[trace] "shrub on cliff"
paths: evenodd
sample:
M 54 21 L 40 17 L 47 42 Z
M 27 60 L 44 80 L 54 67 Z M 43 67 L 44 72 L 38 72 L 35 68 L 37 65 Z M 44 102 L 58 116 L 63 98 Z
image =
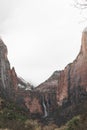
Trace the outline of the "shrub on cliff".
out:
M 80 117 L 79 116 L 77 117 L 72 118 L 72 120 L 70 120 L 67 124 L 67 130 L 79 130 Z

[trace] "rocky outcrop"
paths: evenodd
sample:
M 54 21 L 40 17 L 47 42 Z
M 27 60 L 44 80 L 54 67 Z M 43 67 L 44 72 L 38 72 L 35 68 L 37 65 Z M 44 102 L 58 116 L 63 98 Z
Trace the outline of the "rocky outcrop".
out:
M 87 92 L 86 94 L 87 90 L 87 31 L 84 30 L 82 34 L 82 42 L 81 49 L 78 56 L 77 57 L 71 64 L 67 65 L 63 71 L 61 71 L 60 76 L 58 79 L 57 95 L 57 101 L 59 105 L 62 105 L 63 101 L 67 102 L 66 101 L 66 100 L 71 103 L 77 103 L 86 98 L 87 98 Z
M 11 74 L 10 71 L 11 73 L 10 64 L 8 60 L 7 55 L 8 51 L 7 53 L 7 47 L 6 46 L 0 38 L 0 96 L 3 96 L 8 99 L 11 95 L 12 98 L 12 92 L 11 92 L 13 88 L 13 83 L 11 78 Z
M 58 86 L 58 78 L 60 75 L 60 71 L 55 71 L 52 75 L 52 76 L 47 79 L 49 80 L 47 80 L 38 86 L 37 85 L 36 90 L 38 90 L 40 92 L 50 92 L 48 93 L 52 92 L 55 92 Z

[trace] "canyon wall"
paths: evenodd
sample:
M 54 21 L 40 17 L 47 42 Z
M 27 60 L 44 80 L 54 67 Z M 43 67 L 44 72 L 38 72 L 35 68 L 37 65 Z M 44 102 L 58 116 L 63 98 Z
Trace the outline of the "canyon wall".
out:
M 35 88 L 29 83 L 27 82 L 22 78 L 17 76 L 17 74 L 14 67 L 12 69 L 10 68 L 10 64 L 7 57 L 7 48 L 3 41 L 0 38 L 0 96 L 5 98 L 6 100 L 10 100 L 14 102 L 21 107 L 26 111 L 31 114 L 35 114 L 44 117 L 44 118 L 48 116 L 54 112 L 61 106 L 65 106 L 64 105 L 67 107 L 70 106 L 74 104 L 77 104 L 87 99 L 87 33 L 86 29 L 85 29 L 82 34 L 82 42 L 80 51 L 78 55 L 74 61 L 66 66 L 64 70 L 59 71 L 55 71 L 50 78 L 46 80 L 46 81 Z

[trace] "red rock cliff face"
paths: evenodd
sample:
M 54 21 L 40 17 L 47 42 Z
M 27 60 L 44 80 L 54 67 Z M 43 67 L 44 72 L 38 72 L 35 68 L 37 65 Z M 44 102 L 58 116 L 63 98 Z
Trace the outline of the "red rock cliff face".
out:
M 0 38 L 0 95 L 6 97 L 4 98 L 8 98 L 10 95 L 12 98 L 12 92 L 11 92 L 13 88 L 13 84 L 10 73 L 11 69 L 10 68 L 10 64 L 7 57 L 7 47 L 6 46 Z
M 57 88 L 58 84 L 58 78 L 60 75 L 60 71 L 55 71 L 50 78 L 49 78 L 44 82 L 38 86 L 37 85 L 36 90 L 40 91 L 41 92 L 55 92 Z
M 61 70 L 60 77 L 58 77 L 58 81 L 57 94 L 57 101 L 59 105 L 62 105 L 63 100 L 66 99 L 71 100 L 72 103 L 72 97 L 74 101 L 75 99 L 75 102 L 78 102 L 78 99 L 82 97 L 80 96 L 86 95 L 83 93 L 87 92 L 87 31 L 84 30 L 82 34 L 82 43 L 80 52 L 76 59 L 75 58 L 74 62 L 66 66 L 64 70 L 62 72 Z
M 39 96 L 37 92 L 33 92 L 32 94 L 32 85 L 31 85 L 22 78 L 19 78 L 16 73 L 14 67 L 12 69 L 10 68 L 10 64 L 7 57 L 7 48 L 3 41 L 0 38 L 0 97 L 2 97 L 6 99 L 7 100 L 12 101 L 16 103 L 22 107 L 28 110 L 28 112 L 32 113 L 36 113 L 43 114 L 42 107 L 40 103 Z

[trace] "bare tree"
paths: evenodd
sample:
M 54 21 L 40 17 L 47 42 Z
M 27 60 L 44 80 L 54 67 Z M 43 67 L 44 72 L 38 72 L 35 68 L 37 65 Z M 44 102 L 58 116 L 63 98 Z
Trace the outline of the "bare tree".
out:
M 87 8 L 87 0 L 74 0 L 75 2 L 75 6 L 78 8 L 83 9 Z

